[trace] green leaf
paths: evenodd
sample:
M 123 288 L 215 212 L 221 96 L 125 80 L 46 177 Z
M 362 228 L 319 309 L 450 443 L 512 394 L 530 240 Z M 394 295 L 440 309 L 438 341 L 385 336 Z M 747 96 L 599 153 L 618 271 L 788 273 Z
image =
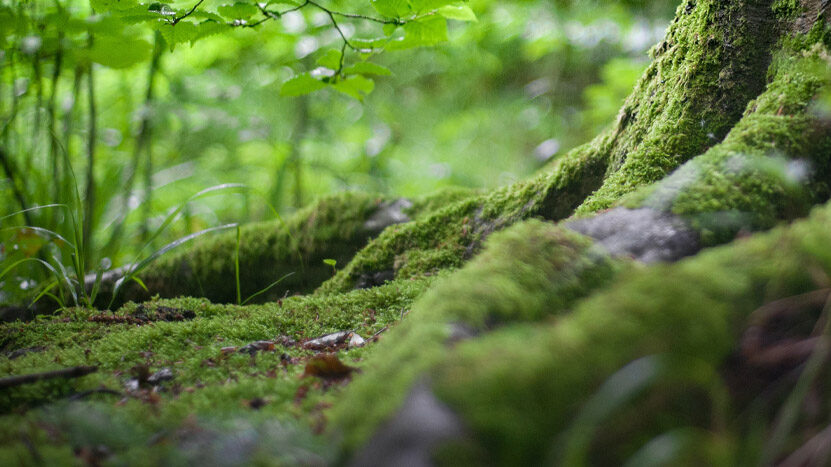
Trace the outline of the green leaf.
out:
M 327 265 L 334 267 L 336 266 L 337 262 L 335 259 L 323 259 L 323 262 Z
M 437 13 L 445 18 L 461 21 L 469 21 L 474 22 L 478 20 L 471 8 L 466 5 L 450 5 L 439 8 Z
M 124 35 L 125 36 L 96 36 L 92 48 L 88 51 L 90 60 L 105 66 L 112 68 L 127 68 L 136 64 L 144 62 L 150 58 L 152 51 L 152 45 L 145 40 Z
M 222 33 L 231 29 L 223 23 L 219 23 L 212 21 L 206 21 L 199 24 L 197 30 L 197 36 L 191 41 L 194 42 L 199 39 L 210 36 Z
M 161 25 L 158 30 L 172 51 L 177 44 L 190 42 L 198 38 L 199 31 L 197 27 L 194 23 L 183 21 L 175 25 L 165 24 Z
M 317 59 L 316 63 L 321 66 L 334 70 L 336 70 L 340 67 L 341 53 L 338 49 L 327 49 L 322 56 Z
M 273 1 L 269 1 L 266 6 L 279 5 L 285 5 L 293 7 L 299 6 L 303 3 L 302 2 L 294 0 L 277 0 Z
M 382 28 L 383 31 L 386 36 L 392 36 L 393 33 L 398 29 L 399 25 L 389 23 L 391 24 L 384 24 Z
M 344 68 L 343 73 L 349 75 L 357 74 L 360 75 L 376 75 L 383 76 L 392 75 L 391 71 L 387 68 L 377 64 L 369 62 L 361 62 Z
M 147 11 L 157 13 L 155 14 L 161 15 L 165 17 L 176 17 L 176 11 L 171 7 L 167 4 L 157 3 L 152 3 L 147 9 Z
M 333 84 L 333 87 L 340 92 L 363 102 L 364 97 L 371 93 L 374 88 L 374 83 L 372 80 L 359 75 L 354 75 L 342 80 L 341 80 Z
M 284 82 L 280 91 L 280 95 L 290 97 L 304 95 L 326 87 L 326 83 L 314 78 L 308 73 L 302 73 L 291 78 Z
M 199 19 L 203 19 L 213 21 L 222 24 L 225 22 L 224 18 L 216 13 L 202 10 L 196 10 L 190 16 L 190 18 Z
M 249 3 L 237 2 L 232 5 L 221 5 L 218 9 L 219 14 L 230 19 L 247 19 L 256 14 L 260 10 L 254 5 Z
M 350 43 L 354 46 L 359 49 L 373 49 L 382 48 L 388 44 L 391 38 L 387 37 L 382 37 L 380 38 L 364 39 L 360 38 L 356 38 L 350 39 Z
M 426 46 L 433 46 L 448 40 L 446 19 L 437 16 L 433 16 L 425 19 L 405 24 L 403 27 L 405 34 L 403 39 L 395 40 L 391 41 L 387 48 L 391 50 L 396 50 Z
M 397 18 L 408 15 L 411 11 L 408 0 L 371 0 L 371 4 L 378 13 L 387 18 Z
M 138 0 L 90 0 L 90 5 L 96 13 L 104 13 L 114 11 L 127 10 L 138 6 L 139 4 Z

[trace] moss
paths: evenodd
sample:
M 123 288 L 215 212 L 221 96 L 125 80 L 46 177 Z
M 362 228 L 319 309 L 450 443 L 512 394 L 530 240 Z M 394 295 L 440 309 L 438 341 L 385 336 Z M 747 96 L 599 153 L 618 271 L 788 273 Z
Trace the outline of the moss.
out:
M 412 199 L 412 206 L 404 211 L 412 219 L 416 219 L 422 217 L 426 214 L 433 213 L 447 206 L 470 198 L 482 194 L 480 191 L 468 188 L 456 187 L 448 187 L 437 190 L 433 193 Z
M 373 353 L 373 360 L 368 365 L 369 374 L 356 380 L 332 414 L 334 422 L 342 429 L 347 448 L 352 448 L 367 438 L 380 421 L 401 403 L 408 387 L 423 373 L 446 356 L 448 339 L 459 333 L 470 336 L 486 332 L 511 322 L 536 322 L 563 312 L 575 301 L 608 282 L 620 267 L 603 253 L 592 248 L 592 242 L 584 237 L 552 224 L 533 220 L 523 222 L 492 236 L 483 253 L 454 275 L 438 284 L 416 304 L 403 325 L 390 332 Z
M 381 271 L 393 271 L 396 277 L 413 277 L 434 272 L 438 269 L 457 268 L 478 251 L 483 240 L 493 232 L 504 228 L 518 221 L 537 216 L 549 219 L 562 219 L 569 215 L 577 204 L 600 183 L 605 166 L 597 144 L 591 143 L 576 149 L 554 163 L 544 172 L 528 180 L 498 189 L 489 194 L 467 197 L 424 215 L 415 221 L 390 227 L 360 251 L 350 263 L 315 292 L 321 294 L 351 290 L 360 282 L 362 277 Z
M 690 10 L 687 4 L 680 4 L 676 18 L 669 28 L 665 39 L 652 49 L 653 61 L 621 109 L 612 137 L 608 141 L 610 158 L 608 174 L 602 186 L 577 209 L 578 214 L 586 214 L 610 207 L 622 196 L 642 186 L 659 180 L 681 164 L 722 140 L 735 122 L 740 118 L 746 103 L 761 91 L 775 35 L 771 25 L 759 11 L 771 2 L 737 1 L 729 2 L 697 1 Z
M 827 232 L 831 230 L 831 205 L 815 211 L 808 220 L 673 264 L 641 269 L 621 277 L 609 288 L 578 304 L 572 313 L 544 326 L 521 324 L 505 327 L 483 337 L 458 344 L 454 350 L 442 356 L 442 363 L 430 374 L 437 394 L 454 408 L 495 463 L 536 463 L 542 454 L 554 449 L 554 459 L 561 459 L 563 445 L 557 443 L 580 413 L 582 405 L 612 373 L 635 359 L 658 354 L 677 363 L 695 361 L 717 376 L 717 370 L 733 349 L 748 314 L 765 302 L 807 292 L 822 286 L 818 278 L 831 276 L 831 255 L 826 247 Z M 702 419 L 699 411 L 708 404 L 673 405 L 683 394 L 702 389 L 700 384 L 670 386 L 681 392 L 638 414 L 667 430 L 694 424 Z M 624 449 L 630 423 L 616 418 L 619 431 L 598 451 L 620 463 L 633 453 Z M 704 415 L 705 425 L 710 422 L 712 415 Z
M 241 295 L 243 299 L 265 288 L 286 274 L 292 274 L 275 287 L 258 297 L 260 301 L 276 300 L 287 293 L 309 292 L 331 275 L 331 268 L 323 263 L 323 259 L 334 259 L 340 264 L 346 264 L 352 257 L 375 233 L 364 228 L 364 223 L 375 211 L 384 199 L 378 196 L 356 193 L 343 193 L 322 199 L 292 215 L 285 223 L 274 221 L 242 226 L 239 246 Z M 234 254 L 237 245 L 236 232 L 227 232 L 202 239 L 191 247 L 173 252 L 159 259 L 139 275 L 150 291 L 148 293 L 134 283 L 122 296 L 119 303 L 127 300 L 142 301 L 155 294 L 165 297 L 188 295 L 205 297 L 215 302 L 231 303 L 236 301 Z M 110 290 L 104 290 L 102 300 L 108 300 Z
M 113 416 L 123 426 L 133 426 L 138 433 L 150 434 L 182 425 L 191 416 L 225 420 L 241 416 L 255 424 L 275 417 L 302 431 L 318 422 L 318 403 L 328 404 L 338 389 L 337 385 L 328 390 L 300 377 L 311 351 L 277 345 L 275 352 L 258 352 L 254 358 L 244 353 L 220 351 L 226 347 L 237 347 L 259 340 L 270 340 L 282 335 L 298 340 L 344 330 L 353 330 L 366 338 L 399 320 L 413 302 L 434 280 L 428 279 L 393 281 L 381 287 L 322 297 L 304 296 L 287 298 L 278 302 L 243 307 L 215 304 L 203 299 L 162 299 L 140 305 L 130 303 L 117 312 L 103 315 L 95 310 L 73 309 L 56 316 L 28 322 L 9 323 L 0 326 L 0 335 L 6 336 L 0 361 L 0 375 L 32 373 L 77 365 L 95 365 L 100 371 L 80 378 L 37 383 L 4 390 L 0 399 L 0 427 L 12 427 L 37 422 L 44 413 L 36 410 L 13 415 L 45 403 L 64 400 L 72 394 L 101 387 L 122 391 L 125 383 L 139 367 L 146 367 L 152 372 L 164 367 L 172 368 L 176 379 L 162 385 L 159 394 L 126 399 Z M 19 436 L 12 430 L 0 429 L 0 450 L 19 450 Z M 193 318 L 172 322 L 151 320 L 172 309 L 193 312 Z M 340 351 L 340 358 L 350 365 L 361 367 L 365 349 Z M 262 397 L 268 403 L 255 414 L 245 407 L 245 402 Z M 145 453 L 147 436 L 137 436 L 128 447 Z M 45 347 L 12 359 L 8 357 L 12 350 L 37 346 Z M 304 386 L 308 387 L 308 395 L 296 401 L 296 393 Z M 114 402 L 113 396 L 92 394 L 91 398 Z M 118 319 L 139 316 L 152 319 L 140 322 Z M 282 353 L 293 359 L 288 365 Z M 47 448 L 56 442 L 44 440 Z M 119 455 L 128 455 L 126 447 Z
M 722 243 L 731 239 L 741 230 L 751 231 L 769 228 L 777 222 L 803 216 L 812 205 L 828 198 L 830 192 L 828 178 L 831 173 L 831 137 L 828 132 L 828 123 L 813 112 L 811 107 L 814 97 L 829 81 L 824 69 L 828 55 L 823 47 L 808 50 L 797 50 L 781 56 L 772 65 L 774 78 L 763 93 L 750 103 L 744 116 L 731 131 L 723 142 L 679 168 L 676 172 L 650 187 L 641 190 L 621 202 L 630 207 L 645 206 L 674 212 L 692 219 L 706 244 Z

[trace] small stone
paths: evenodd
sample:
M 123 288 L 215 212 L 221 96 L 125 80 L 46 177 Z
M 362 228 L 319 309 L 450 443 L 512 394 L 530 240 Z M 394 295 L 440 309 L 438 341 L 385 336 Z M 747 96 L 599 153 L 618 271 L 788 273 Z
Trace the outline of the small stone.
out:
M 365 341 L 361 336 L 356 333 L 352 333 L 348 345 L 348 349 L 358 348 L 364 346 L 366 342 Z
M 156 385 L 162 382 L 171 380 L 175 377 L 173 372 L 170 368 L 164 367 L 148 377 L 147 382 L 151 384 Z

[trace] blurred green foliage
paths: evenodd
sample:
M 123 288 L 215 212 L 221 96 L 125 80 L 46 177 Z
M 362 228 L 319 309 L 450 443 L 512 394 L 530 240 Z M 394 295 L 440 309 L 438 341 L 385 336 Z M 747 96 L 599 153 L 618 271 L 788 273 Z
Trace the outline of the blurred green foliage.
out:
M 269 203 L 285 214 L 321 195 L 345 189 L 411 196 L 448 186 L 493 187 L 524 177 L 569 148 L 585 141 L 610 122 L 648 60 L 646 50 L 661 38 L 676 3 L 668 0 L 607 2 L 593 1 L 513 1 L 474 0 L 459 4 L 444 0 L 280 2 L 177 1 L 168 4 L 91 0 L 26 1 L 0 0 L 0 129 L 2 215 L 50 203 L 71 203 L 83 225 L 84 265 L 115 267 L 130 260 L 170 213 L 196 192 L 221 183 L 244 183 L 253 190 L 189 203 L 169 229 L 153 241 L 156 247 L 199 230 L 226 223 L 274 219 Z M 34 231 L 2 231 L 0 258 L 6 265 L 22 256 L 43 256 L 51 240 Z M 70 237 L 70 223 L 61 209 L 41 209 L 3 220 L 3 225 L 38 225 Z M 46 272 L 34 264 L 2 278 L 0 302 L 18 301 Z M 374 18 L 345 17 L 338 12 Z

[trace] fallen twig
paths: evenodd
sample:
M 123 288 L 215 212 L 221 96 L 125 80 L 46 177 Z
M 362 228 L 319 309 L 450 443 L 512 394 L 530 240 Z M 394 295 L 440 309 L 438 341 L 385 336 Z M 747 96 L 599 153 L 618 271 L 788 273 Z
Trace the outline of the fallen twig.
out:
M 71 401 L 79 400 L 87 397 L 93 394 L 105 394 L 119 396 L 123 397 L 125 394 L 121 392 L 107 388 L 98 388 L 94 389 L 83 391 L 70 395 L 67 399 Z
M 0 388 L 8 388 L 48 379 L 61 378 L 74 378 L 83 376 L 95 372 L 99 369 L 93 366 L 77 366 L 63 369 L 24 375 L 19 375 L 0 378 Z

